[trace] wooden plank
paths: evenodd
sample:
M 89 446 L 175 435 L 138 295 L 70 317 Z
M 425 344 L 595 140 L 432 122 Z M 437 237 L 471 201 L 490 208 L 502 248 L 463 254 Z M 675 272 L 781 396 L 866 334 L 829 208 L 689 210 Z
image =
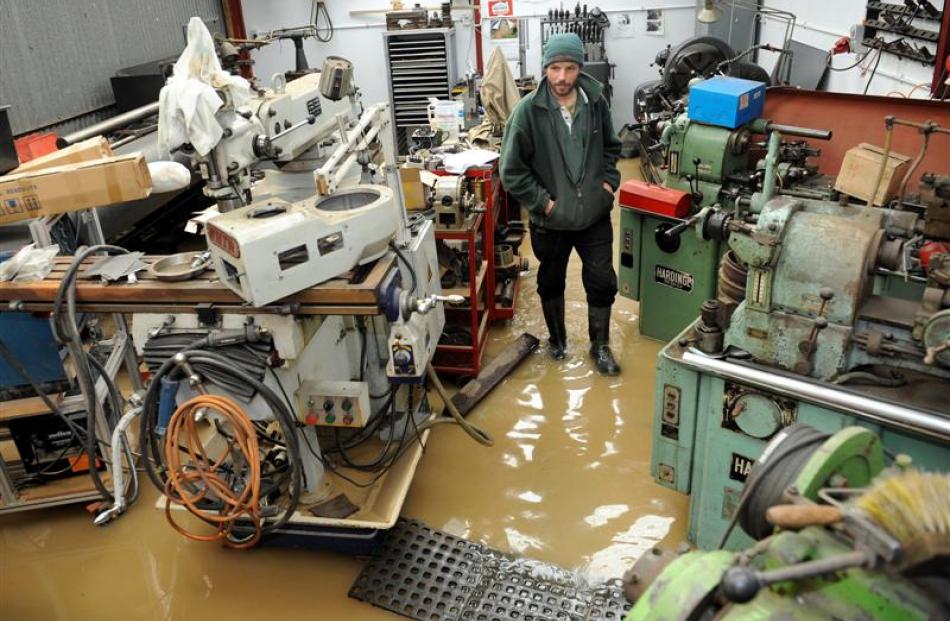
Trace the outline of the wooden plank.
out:
M 157 303 L 186 304 L 208 303 L 244 305 L 244 300 L 216 279 L 214 272 L 209 272 L 194 280 L 179 282 L 169 282 L 159 281 L 145 275 L 135 284 L 123 283 L 104 284 L 98 281 L 77 280 L 76 298 L 79 303 L 153 304 Z M 388 254 L 375 263 L 362 282 L 352 284 L 342 277 L 328 281 L 290 296 L 271 306 L 279 307 L 288 304 L 315 305 L 378 305 L 377 291 L 385 276 L 393 266 L 395 260 L 394 255 Z M 0 283 L 0 302 L 18 301 L 29 302 L 53 302 L 58 290 L 62 274 L 55 272 L 42 281 L 26 283 Z M 68 258 L 58 258 L 56 265 L 68 264 Z
M 40 397 L 27 398 L 0 402 L 0 421 L 6 421 L 35 416 L 49 414 L 51 413 L 48 407 Z M 58 406 L 63 400 L 62 395 L 53 395 L 50 399 Z
M 93 313 L 120 313 L 124 314 L 145 313 L 172 314 L 190 313 L 195 311 L 195 304 L 137 304 L 106 302 L 97 303 L 77 303 L 77 311 Z M 265 307 L 261 309 L 255 309 L 255 313 L 266 314 L 320 315 L 377 315 L 380 311 L 376 305 L 360 304 L 356 305 L 302 305 L 295 307 L 289 313 L 278 307 Z M 20 309 L 26 312 L 50 312 L 53 306 L 51 302 L 30 302 L 21 304 Z M 215 304 L 215 309 L 224 314 L 248 314 L 248 306 L 242 305 Z
M 453 404 L 463 416 L 467 416 L 481 400 L 529 354 L 539 347 L 539 339 L 526 332 L 494 358 L 485 366 L 476 378 L 468 383 L 451 398 Z

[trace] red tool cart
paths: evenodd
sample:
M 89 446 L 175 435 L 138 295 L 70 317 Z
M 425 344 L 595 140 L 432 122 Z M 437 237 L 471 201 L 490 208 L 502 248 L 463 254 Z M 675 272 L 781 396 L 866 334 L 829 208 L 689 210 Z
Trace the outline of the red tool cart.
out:
M 490 322 L 513 318 L 520 287 L 518 276 L 523 266 L 518 247 L 523 236 L 523 226 L 509 225 L 518 214 L 509 214 L 509 202 L 498 177 L 497 162 L 488 166 L 469 169 L 464 175 L 474 184 L 481 187 L 477 193 L 481 198 L 474 217 L 470 218 L 459 228 L 436 227 L 436 240 L 462 242 L 466 246 L 467 266 L 467 283 L 460 286 L 442 288 L 445 294 L 456 294 L 465 297 L 467 304 L 459 306 L 446 305 L 446 326 L 435 354 L 434 365 L 439 373 L 474 377 L 480 372 Z M 514 230 L 510 245 L 495 238 L 498 227 L 504 231 Z M 500 267 L 505 280 L 497 280 L 499 255 L 506 263 Z M 440 175 L 449 174 L 439 171 Z

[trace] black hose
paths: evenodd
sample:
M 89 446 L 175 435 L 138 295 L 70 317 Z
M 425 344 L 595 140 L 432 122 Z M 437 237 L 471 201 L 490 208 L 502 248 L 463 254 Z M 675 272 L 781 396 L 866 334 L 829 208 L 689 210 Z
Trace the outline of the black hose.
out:
M 104 416 L 104 410 L 96 397 L 95 382 L 92 381 L 89 361 L 90 357 L 84 348 L 76 316 L 76 299 L 75 280 L 83 261 L 94 253 L 101 252 L 121 254 L 128 254 L 127 250 L 117 246 L 103 244 L 88 247 L 73 259 L 60 284 L 54 302 L 51 324 L 54 336 L 59 343 L 67 346 L 73 360 L 78 382 L 86 404 L 87 422 L 87 433 L 85 437 L 85 445 L 91 479 L 100 495 L 108 502 L 114 501 L 112 493 L 105 485 L 98 471 L 95 467 L 97 446 L 96 425 L 96 417 L 101 408 Z M 64 303 L 66 307 L 65 313 L 63 307 Z
M 395 242 L 390 242 L 390 246 L 395 252 L 398 258 L 407 268 L 410 273 L 412 283 L 410 293 L 415 294 L 417 291 L 417 277 L 414 268 L 405 257 Z
M 826 59 L 826 65 L 829 70 L 839 72 L 851 70 L 861 64 L 873 51 L 873 48 L 868 50 L 865 54 L 860 56 L 858 60 L 853 64 L 846 67 L 838 68 L 831 66 L 832 56 L 833 56 L 830 52 Z
M 870 76 L 866 84 L 864 89 L 863 94 L 867 94 L 871 83 L 875 76 L 883 54 L 883 49 L 881 49 L 878 54 Z

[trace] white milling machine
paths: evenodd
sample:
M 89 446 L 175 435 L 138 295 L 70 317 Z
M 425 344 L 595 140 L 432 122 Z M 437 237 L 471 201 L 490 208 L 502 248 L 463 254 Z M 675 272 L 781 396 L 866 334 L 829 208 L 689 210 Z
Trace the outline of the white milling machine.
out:
M 330 58 L 321 71 L 286 83 L 275 78 L 273 90 L 259 91 L 248 106 L 236 110 L 228 101 L 215 115 L 225 134 L 208 156 L 191 158 L 206 181 L 206 194 L 217 199 L 221 213 L 206 223 L 207 248 L 219 280 L 249 303 L 241 312 L 218 312 L 208 303 L 187 314 L 140 313 L 133 315 L 133 341 L 162 385 L 150 392 L 153 402 L 144 404 L 143 434 L 159 444 L 172 409 L 199 393 L 228 396 L 238 402 L 256 426 L 276 425 L 273 399 L 242 382 L 176 353 L 200 341 L 200 347 L 229 354 L 236 365 L 256 378 L 292 412 L 295 439 L 285 445 L 301 471 L 299 496 L 281 527 L 313 522 L 309 508 L 335 494 L 318 428 L 375 431 L 373 437 L 393 442 L 393 436 L 413 433 L 407 423 L 374 425 L 380 416 L 407 417 L 416 428 L 429 414 L 426 402 L 412 386 L 422 384 L 445 322 L 442 297 L 432 222 L 421 218 L 408 220 L 394 158 L 390 111 L 385 103 L 362 108 L 352 80 L 352 66 L 342 59 Z M 359 275 L 386 268 L 372 304 L 363 301 L 310 313 L 299 312 L 298 305 L 284 298 L 349 273 Z M 162 375 L 162 369 L 175 369 L 179 382 Z M 262 164 L 275 164 L 259 181 Z

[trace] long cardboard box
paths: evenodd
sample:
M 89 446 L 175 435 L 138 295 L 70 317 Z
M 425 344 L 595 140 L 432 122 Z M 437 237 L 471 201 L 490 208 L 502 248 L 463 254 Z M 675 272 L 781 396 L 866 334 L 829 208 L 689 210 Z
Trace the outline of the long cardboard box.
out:
M 10 174 L 19 174 L 25 172 L 101 159 L 113 156 L 113 152 L 106 138 L 97 136 L 31 160 L 14 169 Z
M 60 166 L 0 177 L 0 225 L 43 216 L 57 214 L 144 198 L 150 194 L 152 183 L 147 165 L 142 154 L 137 153 L 64 166 Z

